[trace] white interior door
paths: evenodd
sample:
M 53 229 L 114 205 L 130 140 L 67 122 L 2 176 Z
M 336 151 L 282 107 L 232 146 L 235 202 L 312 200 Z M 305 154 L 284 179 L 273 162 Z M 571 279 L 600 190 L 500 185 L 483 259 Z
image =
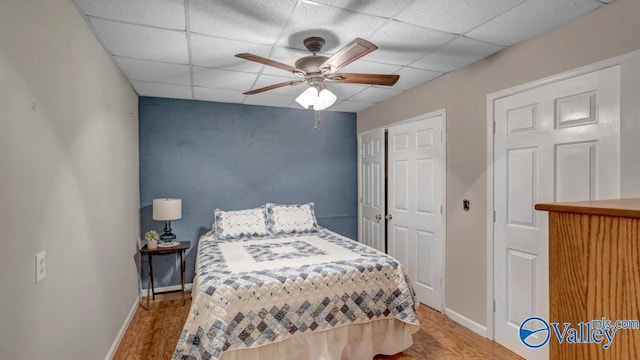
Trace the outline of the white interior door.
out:
M 384 170 L 385 152 L 384 129 L 376 129 L 365 133 L 360 136 L 360 177 L 361 199 L 361 209 L 360 224 L 361 232 L 360 241 L 365 244 L 386 253 L 385 238 L 385 223 L 383 219 L 385 208 L 385 174 Z
M 494 238 L 494 295 L 495 299 L 494 332 L 495 340 L 528 359 L 548 359 L 548 346 L 536 349 L 528 348 L 521 343 L 518 334 L 520 323 L 529 316 L 540 316 L 548 320 L 548 234 L 547 213 L 533 210 L 536 202 L 593 200 L 618 197 L 619 193 L 619 67 L 613 67 L 514 94 L 494 101 L 495 134 L 494 139 L 494 207 L 495 211 Z
M 405 267 L 412 282 L 419 301 L 438 310 L 442 310 L 442 282 L 444 258 L 444 230 L 443 221 L 444 187 L 444 157 L 443 138 L 444 116 L 439 115 L 421 120 L 388 128 L 388 210 L 387 229 L 389 254 L 399 260 Z

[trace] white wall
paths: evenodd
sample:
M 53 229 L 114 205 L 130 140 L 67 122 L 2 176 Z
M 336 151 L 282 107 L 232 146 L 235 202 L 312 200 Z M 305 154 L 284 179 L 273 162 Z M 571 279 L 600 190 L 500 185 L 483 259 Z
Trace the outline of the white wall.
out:
M 0 4 L 0 229 L 2 233 L 0 256 L 0 359 L 104 359 L 137 298 L 137 268 L 134 261 L 138 239 L 138 145 L 137 96 L 104 50 L 69 0 L 2 0 Z M 35 254 L 41 251 L 47 252 L 47 278 L 39 284 L 35 283 Z
M 640 0 L 618 0 L 616 3 L 589 14 L 570 23 L 510 48 L 491 57 L 434 80 L 424 85 L 364 110 L 358 113 L 358 133 L 443 108 L 447 108 L 447 228 L 446 307 L 480 324 L 486 324 L 486 241 L 487 198 L 486 119 L 486 98 L 487 94 L 640 49 L 640 20 Z M 640 130 L 639 85 L 632 79 L 624 79 L 625 73 L 632 74 L 639 80 L 640 72 L 623 68 L 622 88 L 630 90 L 622 98 L 622 125 Z M 622 195 L 639 195 L 633 188 L 640 170 L 623 170 Z M 637 137 L 622 147 L 622 161 L 638 155 Z M 471 200 L 472 208 L 469 212 L 462 211 L 462 201 L 465 197 Z M 633 135 L 623 133 L 623 143 Z M 624 104 L 636 104 L 626 108 Z
M 621 142 L 620 146 L 621 154 L 621 197 L 640 197 L 640 85 L 640 54 L 638 54 L 639 59 L 622 63 L 621 66 L 621 131 L 620 136 Z

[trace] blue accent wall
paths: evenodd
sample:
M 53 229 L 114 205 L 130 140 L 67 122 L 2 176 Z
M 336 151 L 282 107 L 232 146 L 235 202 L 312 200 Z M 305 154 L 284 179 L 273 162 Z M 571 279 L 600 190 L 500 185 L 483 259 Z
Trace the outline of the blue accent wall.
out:
M 152 221 L 152 198 L 173 197 L 182 199 L 182 219 L 172 222 L 172 227 L 179 240 L 191 240 L 191 247 L 187 253 L 186 282 L 192 282 L 198 237 L 211 229 L 214 209 L 235 210 L 257 207 L 268 202 L 291 204 L 314 202 L 316 215 L 320 225 L 353 239 L 357 238 L 357 148 L 356 117 L 354 113 L 320 112 L 321 123 L 318 130 L 314 130 L 314 112 L 309 110 L 145 97 L 139 97 L 139 125 L 141 230 L 142 234 L 153 228 L 162 234 L 164 223 Z M 153 255 L 154 287 L 179 284 L 179 270 L 175 255 Z M 143 287 L 146 288 L 146 273 L 143 273 Z M 144 256 L 142 265 L 146 271 L 147 260 Z

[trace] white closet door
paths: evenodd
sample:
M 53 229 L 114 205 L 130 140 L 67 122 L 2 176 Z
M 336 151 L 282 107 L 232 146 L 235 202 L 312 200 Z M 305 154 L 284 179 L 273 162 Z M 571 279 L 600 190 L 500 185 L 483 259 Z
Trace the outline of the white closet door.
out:
M 390 127 L 388 131 L 388 211 L 387 227 L 389 253 L 404 265 L 412 282 L 419 301 L 438 310 L 442 310 L 442 283 L 444 243 L 443 234 L 443 175 L 444 169 L 443 146 L 443 133 L 444 119 L 441 114 L 426 119 Z
M 529 316 L 539 316 L 548 319 L 548 279 L 550 275 L 548 267 L 548 234 L 547 213 L 534 211 L 534 204 L 542 202 L 591 200 L 617 197 L 619 193 L 619 67 L 614 67 L 539 87 L 499 99 L 494 102 L 495 135 L 494 140 L 494 207 L 496 211 L 494 230 L 494 291 L 495 301 L 494 328 L 495 340 L 528 359 L 547 359 L 548 345 L 534 350 L 523 345 L 518 335 L 520 324 Z M 537 341 L 533 337 L 529 343 Z
M 376 129 L 360 135 L 361 142 L 360 161 L 361 167 L 360 171 L 361 177 L 360 181 L 361 185 L 361 207 L 362 213 L 360 226 L 362 233 L 360 238 L 362 243 L 386 253 L 384 228 L 385 191 L 384 166 L 385 156 L 384 129 Z

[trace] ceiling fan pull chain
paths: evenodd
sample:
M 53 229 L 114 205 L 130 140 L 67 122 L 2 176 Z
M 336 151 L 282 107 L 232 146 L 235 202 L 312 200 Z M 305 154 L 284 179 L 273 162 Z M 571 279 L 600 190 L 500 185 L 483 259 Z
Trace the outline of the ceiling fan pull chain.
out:
M 315 116 L 314 126 L 314 130 L 318 130 L 321 123 L 320 116 L 320 111 L 318 111 L 314 110 Z

